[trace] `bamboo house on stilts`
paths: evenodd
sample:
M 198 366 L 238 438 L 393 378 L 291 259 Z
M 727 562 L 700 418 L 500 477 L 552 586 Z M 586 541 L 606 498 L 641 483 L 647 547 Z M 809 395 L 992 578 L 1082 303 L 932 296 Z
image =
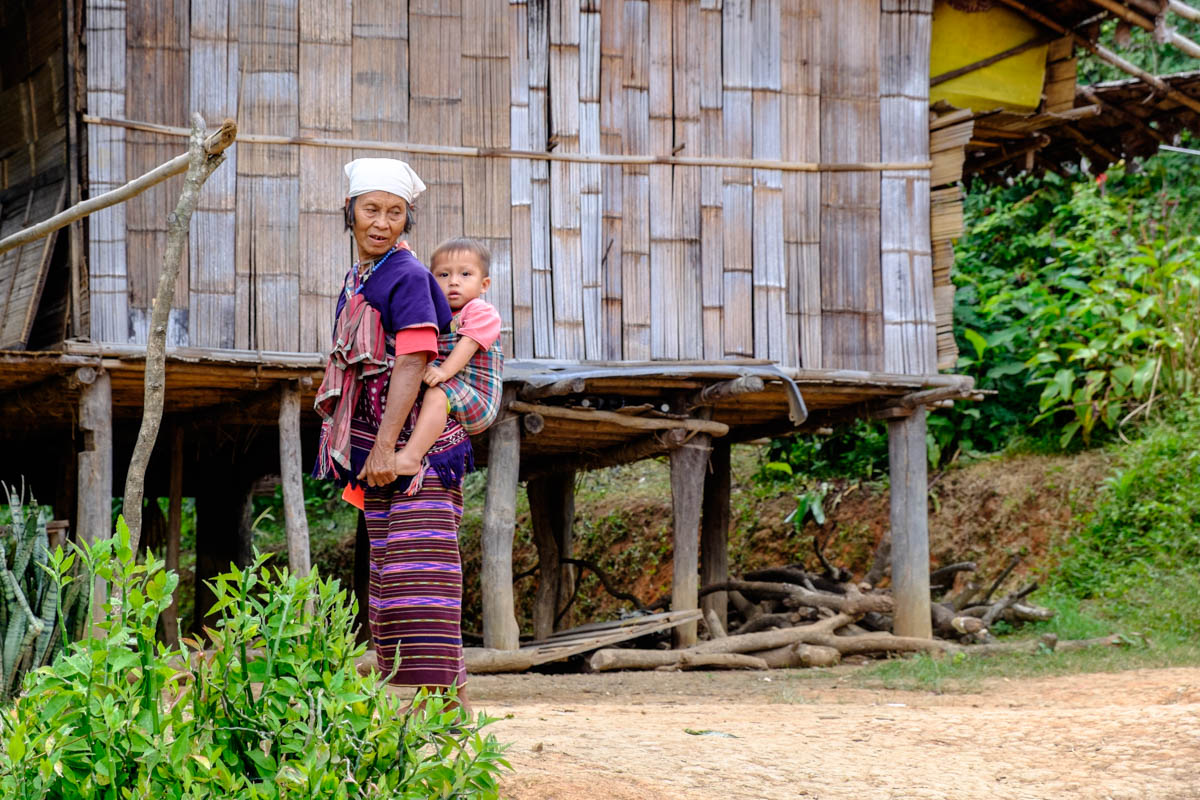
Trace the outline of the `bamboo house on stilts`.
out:
M 955 366 L 951 240 L 962 231 L 961 175 L 1111 161 L 1152 151 L 1198 121 L 1197 76 L 1153 76 L 1131 67 L 1130 82 L 1077 88 L 1074 56 L 1081 48 L 1098 53 L 1096 20 L 1114 13 L 1169 30 L 1160 2 L 1083 0 L 1043 3 L 910 0 L 428 0 L 322 3 L 311 0 L 0 0 L 0 240 L 146 173 L 184 150 L 188 114 L 237 118 L 238 142 L 204 188 L 169 318 L 165 428 L 148 475 L 147 496 L 171 497 L 172 520 L 147 538 L 177 543 L 180 497 L 197 498 L 197 608 L 205 608 L 204 579 L 249 557 L 249 491 L 261 477 L 310 465 L 318 417 L 310 411 L 349 245 L 341 227 L 342 164 L 357 156 L 389 154 L 409 160 L 428 185 L 410 243 L 419 256 L 450 235 L 481 238 L 495 255 L 490 296 L 506 321 L 505 414 L 475 447 L 488 472 L 483 548 L 484 640 L 489 649 L 517 649 L 511 558 L 518 481 L 528 482 L 541 569 L 533 634 L 549 636 L 567 590 L 558 565 L 572 553 L 573 483 L 579 471 L 665 454 L 671 463 L 674 510 L 673 614 L 678 644 L 695 641 L 699 585 L 725 578 L 730 443 L 835 426 L 862 416 L 889 420 L 896 632 L 930 635 L 925 453 L 926 407 L 973 397 L 971 379 L 939 371 Z M 79 538 L 104 537 L 138 423 L 151 305 L 179 177 L 34 241 L 0 248 L 0 436 L 6 481 L 24 475 Z M 989 95 L 998 82 L 1020 96 Z

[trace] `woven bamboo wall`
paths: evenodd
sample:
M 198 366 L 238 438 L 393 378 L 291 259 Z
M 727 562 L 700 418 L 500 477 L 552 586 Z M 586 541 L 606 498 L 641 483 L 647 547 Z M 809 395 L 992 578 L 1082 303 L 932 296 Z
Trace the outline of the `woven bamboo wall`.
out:
M 813 162 L 925 162 L 928 158 L 928 60 L 931 0 L 460 0 L 317 2 L 310 0 L 88 0 L 88 113 L 180 125 L 194 108 L 213 123 L 235 113 L 242 132 L 591 154 L 707 156 Z M 412 155 L 408 159 L 428 185 L 410 244 L 422 256 L 448 236 L 467 234 L 484 240 L 495 253 L 491 297 L 508 324 L 504 345 L 512 356 L 601 360 L 761 358 L 808 367 L 931 373 L 936 363 L 927 170 L 802 172 L 767 169 Z M 351 251 L 339 216 L 345 160 L 379 151 L 240 143 L 207 187 L 194 223 L 188 271 L 177 290 L 171 336 L 194 346 L 313 351 L 324 348 L 335 295 Z M 91 243 L 94 337 L 107 341 L 142 341 L 174 182 L 138 203 L 97 215 Z M 180 139 L 95 125 L 89 129 L 92 190 L 138 175 L 182 148 Z
M 3 0 L 0 4 L 0 42 L 6 43 L 0 54 L 0 239 L 60 212 L 67 200 L 67 155 L 66 88 L 61 9 L 58 3 L 45 7 L 30 0 Z M 0 254 L 0 349 L 22 349 L 31 343 L 38 311 L 59 236 L 54 235 Z M 59 280 L 42 326 L 51 338 L 61 339 L 66 331 L 65 282 Z

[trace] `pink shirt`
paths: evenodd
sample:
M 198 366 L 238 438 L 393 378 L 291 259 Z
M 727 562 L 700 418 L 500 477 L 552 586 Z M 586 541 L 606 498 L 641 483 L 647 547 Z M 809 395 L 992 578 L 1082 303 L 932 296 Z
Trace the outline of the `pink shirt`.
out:
M 459 336 L 466 336 L 478 343 L 481 348 L 485 350 L 491 347 L 499 337 L 501 330 L 501 319 L 495 307 L 480 298 L 476 298 L 469 301 L 455 316 L 452 327 Z

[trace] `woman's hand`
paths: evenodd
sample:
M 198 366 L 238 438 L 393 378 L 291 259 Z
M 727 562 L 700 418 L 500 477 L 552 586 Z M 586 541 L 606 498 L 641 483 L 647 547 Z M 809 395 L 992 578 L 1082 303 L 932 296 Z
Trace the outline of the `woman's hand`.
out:
M 363 469 L 357 476 L 359 480 L 366 480 L 370 487 L 384 487 L 395 481 L 398 476 L 394 466 L 394 450 L 390 451 L 376 444 L 369 453 Z
M 449 373 L 440 366 L 431 365 L 426 367 L 423 377 L 424 383 L 431 387 L 435 387 L 452 377 L 454 373 Z

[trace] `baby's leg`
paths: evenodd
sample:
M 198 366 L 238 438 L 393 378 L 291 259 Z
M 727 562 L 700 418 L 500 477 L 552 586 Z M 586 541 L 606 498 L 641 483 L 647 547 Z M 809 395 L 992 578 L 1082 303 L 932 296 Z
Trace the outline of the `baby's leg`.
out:
M 448 404 L 445 392 L 440 387 L 429 387 L 425 392 L 420 412 L 412 434 L 404 448 L 395 454 L 394 467 L 399 475 L 416 475 L 427 452 L 437 440 L 446 426 L 448 414 Z

